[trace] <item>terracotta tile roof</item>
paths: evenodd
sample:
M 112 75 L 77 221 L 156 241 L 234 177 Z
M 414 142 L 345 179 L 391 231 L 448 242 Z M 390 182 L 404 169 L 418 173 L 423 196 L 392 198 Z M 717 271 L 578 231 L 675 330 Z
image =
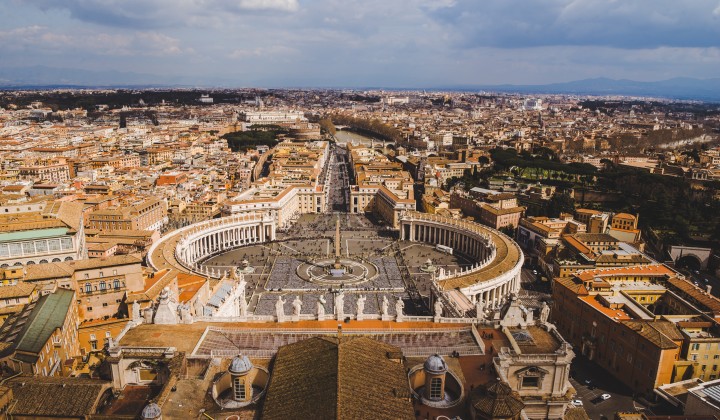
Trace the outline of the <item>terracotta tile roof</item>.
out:
M 407 390 L 408 384 L 403 364 L 389 359 L 388 353 L 399 353 L 399 348 L 364 337 L 341 338 L 329 337 L 317 337 L 281 347 L 276 356 L 262 414 L 262 419 L 315 418 L 355 419 L 370 417 L 380 419 L 414 419 L 414 412 Z
M 590 296 L 582 296 L 578 298 L 598 311 L 611 318 L 617 321 L 620 320 L 629 320 L 632 318 L 624 310 L 620 309 L 613 309 L 609 308 L 601 303 L 598 299 L 598 295 L 594 295 Z
M 662 265 L 647 265 L 607 268 L 601 268 L 589 270 L 585 270 L 578 272 L 577 277 L 584 281 L 589 281 L 597 277 L 614 277 L 632 275 L 637 275 L 658 276 L 656 277 L 667 276 L 674 277 L 675 273 L 670 269 Z
M 620 322 L 661 349 L 671 349 L 679 347 L 673 340 L 682 341 L 683 337 L 672 322 L 666 321 L 640 321 L 629 320 Z
M 512 390 L 509 385 L 502 382 L 497 381 L 486 387 L 479 387 L 473 391 L 470 397 L 470 403 L 477 412 L 483 414 L 479 417 L 486 418 L 515 418 L 524 409 L 525 405 L 522 401 L 518 393 Z
M 12 416 L 20 416 L 36 418 L 42 417 L 81 418 L 95 413 L 100 398 L 105 391 L 111 387 L 111 383 L 106 381 L 76 378 L 48 377 L 20 377 L 9 381 L 8 386 L 12 388 L 14 397 L 16 402 L 10 407 L 9 412 Z
M 588 295 L 588 292 L 583 283 L 579 281 L 575 281 L 575 279 L 570 277 L 561 277 L 554 280 L 554 285 L 561 285 L 566 288 L 579 295 Z
M 37 286 L 33 284 L 29 284 L 24 282 L 17 283 L 19 284 L 0 287 L 0 299 L 16 298 L 21 297 L 29 297 L 33 292 Z
M 699 305 L 712 312 L 715 317 L 720 316 L 720 299 L 717 298 L 707 293 L 698 287 L 686 280 L 675 277 L 671 277 L 667 282 L 673 289 L 678 290 L 689 296 L 699 304 Z

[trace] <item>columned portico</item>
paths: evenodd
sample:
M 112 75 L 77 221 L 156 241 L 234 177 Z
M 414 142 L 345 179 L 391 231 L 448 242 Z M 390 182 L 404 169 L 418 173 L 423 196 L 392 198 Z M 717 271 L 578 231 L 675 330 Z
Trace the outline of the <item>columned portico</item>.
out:
M 471 266 L 455 273 L 437 276 L 435 281 L 439 290 L 459 289 L 471 303 L 476 303 L 480 298 L 486 306 L 498 307 L 508 295 L 519 291 L 520 281 L 520 273 L 524 258 L 520 249 L 514 241 L 494 229 L 472 222 L 452 219 L 424 213 L 410 212 L 404 215 L 400 222 L 401 239 L 416 242 L 425 242 L 429 244 L 446 246 L 452 249 L 452 253 L 458 253 L 474 262 Z

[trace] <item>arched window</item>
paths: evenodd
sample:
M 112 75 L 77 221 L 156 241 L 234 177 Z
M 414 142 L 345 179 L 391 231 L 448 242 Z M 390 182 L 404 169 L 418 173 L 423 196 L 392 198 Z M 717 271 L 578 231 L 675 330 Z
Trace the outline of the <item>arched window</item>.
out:
M 120 286 L 120 281 L 116 279 L 116 280 L 113 281 L 113 287 L 114 289 L 118 289 Z
M 91 285 L 90 283 L 86 283 L 85 286 L 85 292 L 87 293 L 91 293 L 92 289 Z
M 106 285 L 105 281 L 101 281 L 100 284 L 100 290 L 106 290 Z

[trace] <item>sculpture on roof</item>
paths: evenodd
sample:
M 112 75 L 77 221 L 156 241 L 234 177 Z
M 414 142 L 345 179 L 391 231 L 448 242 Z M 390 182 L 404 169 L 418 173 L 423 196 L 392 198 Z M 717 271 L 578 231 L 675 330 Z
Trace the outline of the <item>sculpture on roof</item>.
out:
M 282 321 L 284 318 L 284 305 L 286 301 L 282 299 L 282 296 L 278 296 L 278 300 L 277 300 L 275 305 L 277 318 L 278 322 Z
M 485 320 L 485 305 L 481 298 L 478 298 L 477 302 L 476 303 L 476 317 L 479 323 Z
M 397 317 L 403 317 L 404 303 L 401 298 L 397 298 L 395 306 L 396 314 Z
M 244 293 L 240 293 L 242 294 L 238 297 L 239 305 L 239 315 L 245 317 L 243 316 L 247 316 L 248 305 L 247 304 Z
M 436 299 L 436 301 L 434 305 L 434 311 L 435 317 L 441 317 L 442 315 L 443 310 L 443 306 L 442 302 L 438 299 Z
M 357 300 L 356 307 L 357 305 L 357 317 L 358 319 L 362 318 L 364 311 L 366 297 L 362 295 L 360 295 Z
M 204 307 L 202 303 L 199 299 L 196 299 L 193 305 L 195 313 L 195 316 L 203 316 L 204 314 Z
M 140 320 L 141 315 L 140 314 L 140 306 L 139 301 L 135 300 L 132 305 L 132 320 L 136 322 Z
M 384 316 L 388 316 L 389 302 L 387 298 L 387 296 L 383 296 L 383 300 L 381 306 L 381 315 Z
M 316 310 L 319 321 L 323 319 L 325 315 L 325 306 L 326 300 L 324 296 L 325 295 L 320 295 L 320 296 L 316 304 Z
M 539 321 L 543 324 L 547 323 L 549 317 L 550 309 L 546 302 L 543 302 L 540 312 Z
M 336 295 L 335 300 L 335 313 L 337 317 L 337 319 L 342 319 L 344 316 L 344 293 L 342 290 Z
M 302 304 L 302 302 L 299 297 L 300 296 L 296 296 L 296 297 L 292 303 L 293 309 L 293 315 L 295 316 L 299 316 L 301 312 Z

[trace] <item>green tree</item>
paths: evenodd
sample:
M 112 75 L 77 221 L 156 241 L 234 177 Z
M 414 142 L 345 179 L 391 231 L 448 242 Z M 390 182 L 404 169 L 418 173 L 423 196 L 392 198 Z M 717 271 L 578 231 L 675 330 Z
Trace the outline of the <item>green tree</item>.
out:
M 335 135 L 336 131 L 335 125 L 333 123 L 331 119 L 326 117 L 319 120 L 318 122 L 322 130 L 327 133 L 333 136 Z
M 574 213 L 575 207 L 574 199 L 568 194 L 564 192 L 557 192 L 549 199 L 548 210 L 548 217 L 558 217 L 562 213 Z
M 511 224 L 511 225 L 506 226 L 499 229 L 499 231 L 508 236 L 514 239 L 516 230 L 515 226 Z

